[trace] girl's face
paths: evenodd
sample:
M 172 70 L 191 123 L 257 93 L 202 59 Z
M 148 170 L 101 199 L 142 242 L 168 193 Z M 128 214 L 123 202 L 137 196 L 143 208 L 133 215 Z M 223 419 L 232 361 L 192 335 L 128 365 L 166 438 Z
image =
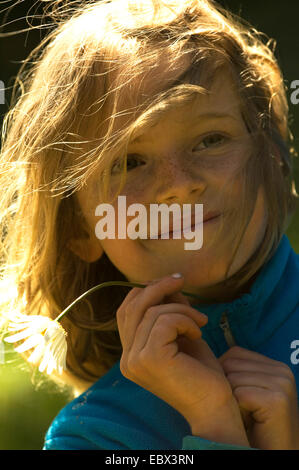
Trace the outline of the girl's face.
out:
M 144 282 L 162 277 L 175 272 L 181 272 L 185 279 L 184 289 L 208 297 L 222 295 L 216 284 L 223 280 L 233 252 L 232 238 L 224 235 L 231 229 L 225 223 L 227 211 L 233 207 L 227 207 L 228 193 L 234 195 L 230 202 L 236 208 L 240 201 L 241 188 L 242 182 L 240 176 L 234 179 L 228 186 L 224 186 L 245 163 L 249 155 L 250 143 L 248 132 L 241 115 L 237 97 L 228 74 L 224 73 L 217 77 L 208 95 L 199 95 L 195 104 L 188 104 L 167 112 L 155 125 L 129 144 L 127 159 L 127 179 L 121 194 L 125 196 L 127 207 L 133 203 L 140 203 L 149 208 L 150 204 L 188 204 L 203 204 L 203 216 L 211 211 L 216 212 L 219 216 L 203 224 L 203 246 L 197 250 L 185 250 L 184 245 L 187 240 L 183 238 L 166 240 L 152 239 L 108 239 L 100 240 L 95 237 L 95 227 L 100 218 L 95 215 L 95 208 L 102 202 L 95 188 L 98 175 L 93 175 L 88 185 L 77 194 L 81 208 L 90 228 L 91 240 L 82 250 L 90 253 L 87 257 L 90 262 L 99 258 L 103 249 L 114 265 L 129 281 Z M 266 214 L 263 189 L 260 189 L 254 211 L 234 261 L 229 272 L 229 277 L 245 264 L 261 242 L 266 228 Z M 220 243 L 208 243 L 223 218 L 224 230 Z M 112 172 L 111 185 L 112 193 L 118 186 L 121 174 L 117 164 Z M 117 199 L 114 204 L 117 236 Z

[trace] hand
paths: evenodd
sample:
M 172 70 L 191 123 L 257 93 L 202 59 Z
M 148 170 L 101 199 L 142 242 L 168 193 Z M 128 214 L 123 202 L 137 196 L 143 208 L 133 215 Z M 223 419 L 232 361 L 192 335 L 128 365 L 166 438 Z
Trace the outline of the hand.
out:
M 261 354 L 238 347 L 233 347 L 223 354 L 219 360 L 231 385 L 235 397 L 238 402 L 248 428 L 247 434 L 251 447 L 267 450 L 299 450 L 299 423 L 298 400 L 295 380 L 291 370 L 286 364 L 271 359 Z
M 120 363 L 120 370 L 124 376 L 156 395 L 181 413 L 189 423 L 193 433 L 207 439 L 231 444 L 248 445 L 248 442 L 237 402 L 233 397 L 231 388 L 219 363 L 205 341 L 202 340 L 200 327 L 207 323 L 207 317 L 191 307 L 186 298 L 179 292 L 183 285 L 183 278 L 176 279 L 168 276 L 152 282 L 146 288 L 133 288 L 126 297 L 117 312 L 117 320 L 123 351 Z

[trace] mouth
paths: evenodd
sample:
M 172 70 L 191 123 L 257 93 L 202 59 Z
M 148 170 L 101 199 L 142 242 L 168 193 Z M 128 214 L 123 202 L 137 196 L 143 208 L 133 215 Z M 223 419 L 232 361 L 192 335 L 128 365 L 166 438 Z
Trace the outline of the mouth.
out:
M 215 218 L 219 217 L 220 213 L 218 212 L 209 212 L 204 216 L 203 221 L 204 223 L 209 221 Z
M 221 214 L 219 212 L 211 211 L 205 214 L 202 221 L 196 223 L 195 218 L 195 214 L 191 214 L 191 225 L 185 226 L 185 228 L 183 224 L 185 220 L 181 219 L 181 229 L 176 228 L 176 230 L 173 230 L 173 225 L 169 223 L 169 231 L 159 231 L 158 234 L 158 239 L 161 240 L 173 239 L 173 234 L 177 234 L 181 233 L 183 235 L 183 231 L 188 232 L 192 231 L 193 232 L 201 226 L 206 226 L 206 225 L 211 223 L 217 219 L 218 219 Z M 162 234 L 163 235 L 169 234 L 169 238 L 162 238 Z

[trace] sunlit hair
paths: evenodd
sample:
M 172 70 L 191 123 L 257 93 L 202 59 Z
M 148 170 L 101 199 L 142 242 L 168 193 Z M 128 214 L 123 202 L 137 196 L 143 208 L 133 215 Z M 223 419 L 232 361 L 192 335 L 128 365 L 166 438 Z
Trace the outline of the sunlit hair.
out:
M 91 175 L 99 174 L 99 191 L 104 200 L 113 201 L 121 191 L 126 179 L 126 149 L 132 137 L 154 124 L 167 111 L 189 103 L 196 103 L 196 97 L 210 90 L 214 77 L 224 69 L 229 71 L 239 102 L 241 112 L 248 131 L 250 156 L 234 177 L 243 178 L 242 191 L 237 210 L 228 215 L 236 249 L 232 256 L 232 262 L 252 214 L 260 185 L 264 188 L 268 213 L 267 227 L 264 238 L 257 251 L 237 273 L 226 281 L 227 286 L 241 286 L 253 277 L 275 251 L 295 209 L 296 193 L 292 179 L 292 138 L 288 126 L 288 108 L 282 76 L 269 41 L 266 45 L 264 37 L 246 24 L 211 1 L 201 0 L 152 1 L 148 0 L 114 0 L 91 3 L 82 2 L 81 7 L 54 7 L 52 14 L 56 26 L 32 53 L 21 68 L 15 84 L 11 108 L 4 120 L 1 159 L 1 271 L 2 280 L 1 311 L 4 318 L 16 310 L 28 314 L 42 314 L 54 318 L 80 294 L 96 284 L 108 280 L 125 280 L 125 276 L 114 267 L 105 254 L 95 263 L 82 262 L 68 247 L 69 237 L 80 238 L 88 237 L 88 228 L 77 202 L 76 192 L 84 187 Z M 67 371 L 62 379 L 82 389 L 102 375 L 120 358 L 121 348 L 115 317 L 116 310 L 128 292 L 126 288 L 110 287 L 100 291 L 74 308 L 62 322 L 68 333 Z M 117 193 L 110 195 L 110 171 L 117 158 L 122 162 L 122 175 Z M 163 80 L 152 84 L 148 75 L 156 70 L 163 71 Z

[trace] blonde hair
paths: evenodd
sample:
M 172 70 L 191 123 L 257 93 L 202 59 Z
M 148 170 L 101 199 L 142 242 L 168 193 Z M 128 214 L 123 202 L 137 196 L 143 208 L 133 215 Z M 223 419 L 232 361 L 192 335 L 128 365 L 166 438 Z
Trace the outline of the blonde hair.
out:
M 123 172 L 118 194 L 125 183 L 125 150 L 134 131 L 150 125 L 167 110 L 193 99 L 194 94 L 205 92 L 216 72 L 224 67 L 228 68 L 238 94 L 242 115 L 253 142 L 252 156 L 242 170 L 244 178 L 240 223 L 236 245 L 237 249 L 252 214 L 259 185 L 264 186 L 268 213 L 268 223 L 263 241 L 246 265 L 226 281 L 228 286 L 243 285 L 273 255 L 295 209 L 296 193 L 292 179 L 292 138 L 288 126 L 288 108 L 282 76 L 269 42 L 264 44 L 262 36 L 235 16 L 208 0 L 119 0 L 107 1 L 103 0 L 71 9 L 53 8 L 53 16 L 57 25 L 31 54 L 20 70 L 15 85 L 11 108 L 4 120 L 1 159 L 1 271 L 2 283 L 1 314 L 9 317 L 14 310 L 29 314 L 42 314 L 54 318 L 83 291 L 105 280 L 126 280 L 105 254 L 95 263 L 81 261 L 68 247 L 71 226 L 73 238 L 88 238 L 88 231 L 75 195 L 96 170 L 101 174 L 101 189 L 106 198 L 109 190 L 109 172 L 117 155 L 123 154 Z M 115 316 L 115 312 L 129 289 L 110 287 L 99 292 L 77 306 L 61 323 L 68 332 L 67 370 L 62 379 L 82 390 L 106 372 L 122 354 Z M 169 73 L 169 80 L 155 93 L 141 93 L 143 80 L 149 70 L 154 70 L 161 54 L 169 59 L 164 69 Z M 171 80 L 171 73 L 176 63 L 185 58 L 188 63 L 179 79 Z

